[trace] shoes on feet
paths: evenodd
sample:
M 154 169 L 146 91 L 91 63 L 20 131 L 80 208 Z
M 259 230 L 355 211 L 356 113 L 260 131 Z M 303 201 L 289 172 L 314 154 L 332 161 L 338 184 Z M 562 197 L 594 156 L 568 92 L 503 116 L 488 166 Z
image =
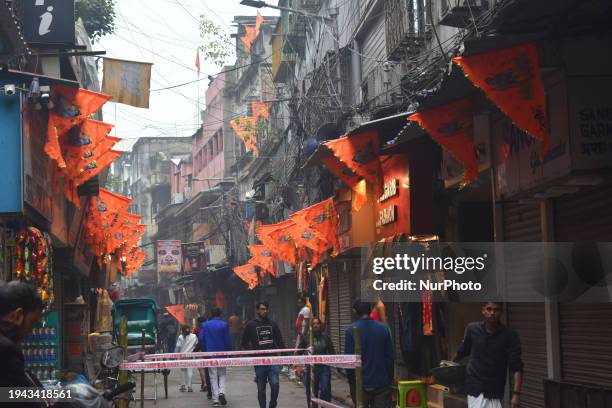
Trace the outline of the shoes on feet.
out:
M 212 399 L 212 394 L 210 393 L 208 394 L 207 395 L 207 399 L 210 400 Z
M 193 392 L 193 388 L 192 387 L 188 387 L 187 390 L 187 392 Z
M 227 401 L 224 394 L 219 394 L 219 398 L 220 404 L 224 406 L 227 405 Z
M 208 391 L 208 387 L 206 385 L 202 385 L 200 390 L 201 392 L 205 392 Z
M 212 407 L 216 407 L 220 406 L 220 403 L 218 401 L 214 401 L 212 405 L 214 406 Z
M 179 389 L 179 391 L 184 392 L 186 391 L 186 387 L 183 385 L 181 385 Z

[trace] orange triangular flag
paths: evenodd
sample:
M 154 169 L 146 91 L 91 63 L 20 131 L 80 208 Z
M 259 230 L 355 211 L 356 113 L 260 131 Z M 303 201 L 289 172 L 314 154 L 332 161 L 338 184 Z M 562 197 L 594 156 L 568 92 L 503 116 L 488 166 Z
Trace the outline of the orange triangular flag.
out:
M 521 129 L 536 139 L 542 142 L 542 156 L 548 152 L 550 140 L 550 131 L 548 125 L 547 103 L 544 88 L 540 74 L 540 65 L 537 44 L 529 43 L 502 50 L 467 56 L 453 58 L 454 62 L 462 68 L 468 78 L 478 87 Z
M 433 139 L 457 159 L 463 165 L 465 170 L 462 184 L 465 185 L 474 180 L 478 177 L 478 162 L 476 150 L 472 139 L 473 129 L 473 108 L 471 102 L 465 98 L 457 101 L 408 116 L 408 120 L 417 122 L 422 128 L 428 132 Z
M 367 131 L 358 134 L 344 137 L 324 143 L 333 153 L 337 158 L 356 174 L 373 183 L 382 185 L 381 181 L 382 173 L 379 158 L 379 153 L 380 145 L 378 135 L 376 131 Z
M 176 304 L 178 305 L 173 305 L 167 306 L 165 307 L 168 312 L 177 319 L 177 321 L 182 325 L 186 324 L 185 323 L 185 309 L 184 305 L 180 304 Z
M 261 30 L 261 28 L 265 21 L 264 17 L 260 14 L 259 9 L 257 12 L 256 19 L 256 23 L 255 30 L 256 36 L 258 36 Z

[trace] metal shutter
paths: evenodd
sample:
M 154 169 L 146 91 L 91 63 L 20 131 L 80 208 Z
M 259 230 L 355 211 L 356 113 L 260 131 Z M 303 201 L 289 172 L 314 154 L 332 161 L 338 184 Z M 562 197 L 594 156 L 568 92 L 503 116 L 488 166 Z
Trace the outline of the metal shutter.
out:
M 543 381 L 547 376 L 547 369 L 544 304 L 538 303 L 509 303 L 507 309 L 508 324 L 520 335 L 522 346 L 522 357 L 525 365 L 521 396 L 522 408 L 544 408 L 544 392 Z M 541 241 L 540 206 L 536 203 L 531 204 L 505 203 L 504 208 L 504 241 L 513 242 L 532 242 Z M 523 270 L 524 274 L 509 277 L 506 284 L 514 290 L 518 290 L 521 285 L 529 285 L 533 276 L 540 273 L 529 261 L 530 257 L 523 253 L 505 260 L 506 263 L 512 262 L 514 267 L 519 266 L 518 270 Z
M 352 315 L 351 277 L 349 272 L 352 268 L 346 267 L 348 268 L 343 268 L 338 271 L 338 285 L 339 291 L 338 296 L 339 318 L 339 341 L 340 347 L 336 350 L 339 352 L 344 353 L 344 347 L 345 339 L 344 334 L 345 328 L 351 324 L 353 320 Z
M 612 327 L 612 304 L 560 304 L 560 331 L 562 380 L 572 383 L 592 385 L 600 387 L 612 388 Z M 555 203 L 556 232 L 558 241 L 612 241 L 612 186 L 605 186 L 589 192 L 560 198 Z
M 339 309 L 339 285 L 337 263 L 334 262 L 329 264 L 329 286 L 328 299 L 329 311 L 328 315 L 329 329 L 329 334 L 334 346 L 336 352 L 340 352 L 340 343 L 341 331 L 339 318 L 340 314 Z

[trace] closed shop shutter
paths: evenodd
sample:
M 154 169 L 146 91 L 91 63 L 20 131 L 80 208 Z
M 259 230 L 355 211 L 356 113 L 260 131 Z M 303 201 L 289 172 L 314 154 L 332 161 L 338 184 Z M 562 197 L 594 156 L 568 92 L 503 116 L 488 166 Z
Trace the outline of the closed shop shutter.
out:
M 328 297 L 329 311 L 328 315 L 329 329 L 329 334 L 337 353 L 340 349 L 340 326 L 339 315 L 340 317 L 339 308 L 339 283 L 337 266 L 335 263 L 330 265 L 329 270 L 329 290 Z
M 572 383 L 585 384 L 612 389 L 612 303 L 600 304 L 560 304 L 560 331 L 562 380 Z M 556 232 L 558 241 L 612 241 L 612 186 L 605 186 L 593 191 L 560 198 L 555 203 Z
M 339 302 L 339 341 L 340 347 L 336 350 L 339 352 L 344 353 L 344 347 L 345 339 L 344 332 L 347 326 L 348 326 L 353 322 L 352 313 L 351 278 L 354 278 L 349 274 L 350 268 L 343 268 L 338 271 L 339 285 L 339 292 L 338 296 Z
M 544 392 L 543 381 L 547 374 L 546 344 L 545 329 L 545 312 L 543 303 L 509 303 L 507 309 L 508 325 L 517 332 L 521 339 L 522 347 L 522 357 L 525 365 L 524 370 L 521 398 L 523 408 L 544 408 Z M 534 242 L 541 241 L 540 207 L 538 203 L 532 204 L 506 203 L 504 207 L 504 241 L 511 242 Z M 519 270 L 525 272 L 507 277 L 506 286 L 516 294 L 522 285 L 531 285 L 533 276 L 541 276 L 541 272 L 529 260 L 534 258 L 523 252 L 519 254 L 510 254 L 504 261 L 515 270 Z

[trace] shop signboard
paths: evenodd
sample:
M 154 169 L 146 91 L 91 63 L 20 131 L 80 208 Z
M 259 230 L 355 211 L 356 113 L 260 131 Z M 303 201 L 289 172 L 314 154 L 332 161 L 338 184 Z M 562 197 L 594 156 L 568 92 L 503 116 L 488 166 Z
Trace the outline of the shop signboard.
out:
M 190 243 L 186 243 L 182 245 L 183 265 L 183 273 L 201 273 L 206 271 L 206 250 L 204 242 L 194 242 Z
M 381 159 L 383 171 L 383 183 L 382 194 L 379 195 L 374 207 L 375 211 L 376 241 L 397 235 L 403 233 L 410 233 L 410 208 L 409 167 L 406 155 L 396 154 L 397 155 L 385 156 Z
M 563 78 L 551 78 L 545 81 L 545 86 L 548 98 L 549 110 L 550 148 L 548 153 L 542 157 L 542 145 L 527 134 L 513 125 L 510 119 L 498 113 L 492 121 L 493 147 L 494 154 L 496 198 L 500 200 L 539 186 L 544 183 L 569 174 L 571 170 L 571 165 L 568 124 L 567 117 L 567 87 Z
M 68 0 L 25 0 L 18 2 L 23 20 L 23 30 L 25 41 L 31 44 L 46 46 L 69 45 L 75 45 L 75 2 Z
M 156 243 L 157 267 L 158 273 L 180 273 L 181 271 L 182 258 L 181 241 L 177 240 L 158 240 Z
M 612 84 L 612 77 L 582 77 L 568 79 L 569 113 L 572 157 L 572 167 L 577 170 L 598 169 L 612 166 L 612 102 L 609 91 Z
M 52 183 L 53 165 L 51 161 L 44 151 L 44 145 L 46 138 L 47 127 L 46 118 L 38 111 L 34 109 L 32 104 L 25 104 L 23 111 L 23 154 L 25 159 L 23 167 L 24 181 L 24 201 L 33 208 L 46 219 L 51 222 L 53 221 L 54 205 Z M 56 206 L 61 205 L 57 199 Z
M 20 98 L 19 94 L 13 95 L 7 95 L 3 93 L 0 96 L 0 123 L 2 123 L 2 129 L 0 132 L 0 173 L 3 177 L 0 177 L 0 213 L 18 213 L 23 210 L 22 149 L 20 102 Z M 0 78 L 0 84 L 4 85 L 5 81 Z

